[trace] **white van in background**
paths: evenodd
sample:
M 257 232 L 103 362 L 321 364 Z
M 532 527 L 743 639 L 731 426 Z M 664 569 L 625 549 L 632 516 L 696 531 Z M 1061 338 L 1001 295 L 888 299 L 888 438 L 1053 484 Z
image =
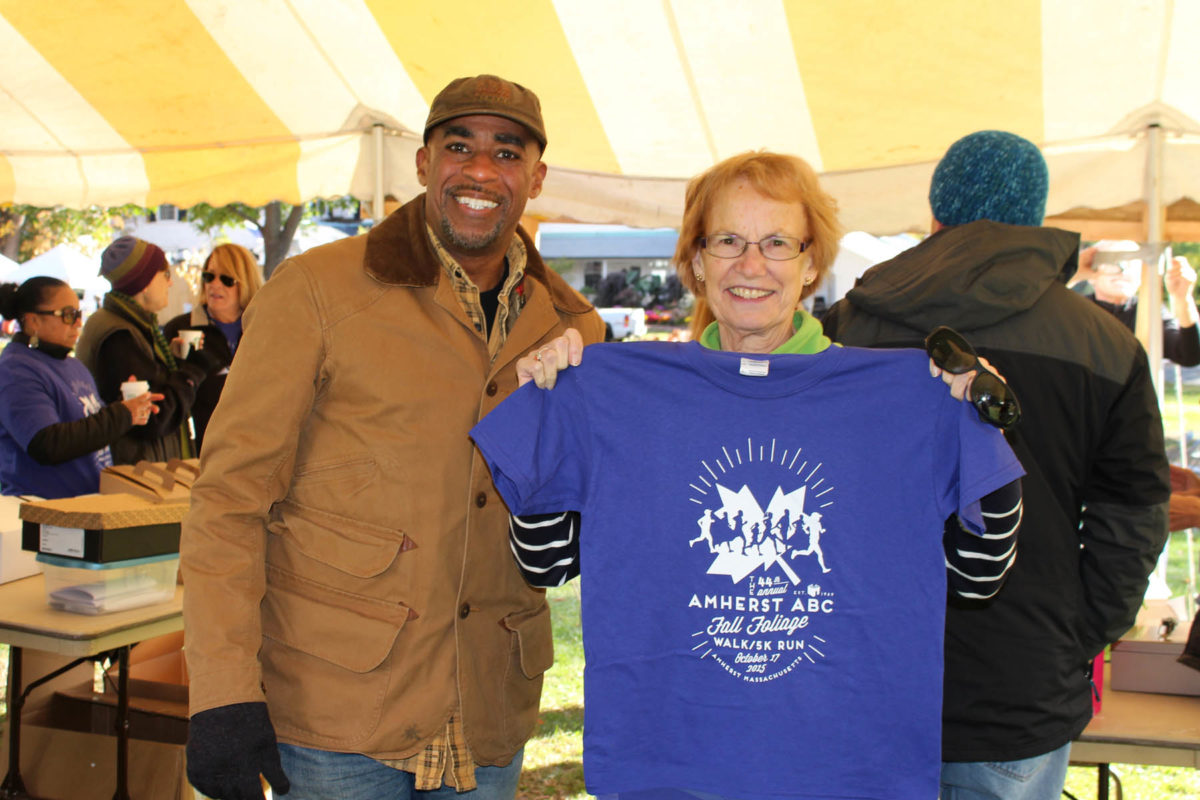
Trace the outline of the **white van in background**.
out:
M 647 335 L 645 312 L 643 308 L 610 307 L 597 309 L 605 324 L 606 332 L 605 341 L 618 341 L 631 337 L 643 337 Z

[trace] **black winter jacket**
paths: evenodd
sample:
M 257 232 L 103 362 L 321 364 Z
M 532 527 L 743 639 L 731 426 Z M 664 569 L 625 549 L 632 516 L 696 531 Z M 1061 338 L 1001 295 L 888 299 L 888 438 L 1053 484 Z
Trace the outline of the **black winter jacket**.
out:
M 203 351 L 219 364 L 218 371 L 210 374 L 196 389 L 195 399 L 191 408 L 197 453 L 202 452 L 204 436 L 225 384 L 228 368 L 232 362 L 233 354 L 229 344 L 224 335 L 211 321 L 204 306 L 197 306 L 194 310 L 174 317 L 163 326 L 164 334 L 169 341 L 178 336 L 181 330 L 201 330 L 204 334 Z
M 1079 237 L 1066 231 L 980 221 L 944 229 L 908 251 L 867 271 L 856 287 L 824 317 L 825 332 L 836 341 L 853 346 L 919 346 L 927 332 L 944 323 L 958 330 L 1003 373 L 1022 401 L 1023 419 L 1006 437 L 1026 471 L 1020 547 L 1006 585 L 990 604 L 974 607 L 951 603 L 946 622 L 943 757 L 946 761 L 1012 761 L 1044 754 L 1075 738 L 1091 719 L 1089 661 L 1133 624 L 1151 572 L 1166 539 L 1169 484 L 1161 418 L 1144 350 L 1118 320 L 1064 286 L 1077 267 Z
M 131 375 L 149 382 L 151 392 L 164 395 L 156 404 L 160 408 L 145 425 L 132 427 L 121 437 L 109 445 L 114 464 L 134 464 L 142 460 L 162 462 L 183 456 L 180 428 L 189 415 L 196 396 L 196 387 L 204 382 L 206 376 L 221 368 L 216 359 L 203 352 L 191 352 L 186 361 L 177 362 L 175 369 L 169 369 L 155 352 L 148 334 L 114 311 L 102 308 L 88 317 L 75 349 L 77 356 L 93 375 L 102 401 L 112 403 L 121 399 L 120 384 Z

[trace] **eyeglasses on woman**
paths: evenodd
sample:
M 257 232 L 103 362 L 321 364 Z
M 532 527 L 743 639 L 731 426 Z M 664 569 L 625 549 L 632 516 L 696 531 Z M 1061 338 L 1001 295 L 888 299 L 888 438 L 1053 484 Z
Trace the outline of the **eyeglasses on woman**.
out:
M 67 306 L 56 310 L 34 310 L 30 312 L 39 315 L 60 317 L 63 323 L 67 325 L 72 325 L 83 317 L 83 311 L 77 307 Z
M 740 257 L 751 244 L 757 246 L 764 257 L 771 260 L 783 261 L 795 258 L 807 248 L 808 242 L 795 237 L 776 235 L 768 236 L 756 242 L 752 242 L 737 234 L 725 233 L 705 236 L 697 239 L 699 247 L 715 257 L 729 259 Z

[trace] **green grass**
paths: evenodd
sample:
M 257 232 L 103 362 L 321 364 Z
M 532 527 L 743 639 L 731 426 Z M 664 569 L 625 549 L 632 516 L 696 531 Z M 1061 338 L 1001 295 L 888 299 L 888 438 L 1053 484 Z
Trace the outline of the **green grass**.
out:
M 1195 436 L 1200 432 L 1200 386 L 1184 385 L 1182 394 L 1183 402 L 1181 407 L 1178 402 L 1173 376 L 1174 368 L 1170 367 L 1166 369 L 1163 393 L 1162 414 L 1169 447 L 1172 443 L 1177 445 L 1180 426 L 1180 410 L 1182 409 L 1185 429 Z M 1172 463 L 1179 463 L 1175 459 Z
M 1173 597 L 1185 595 L 1189 578 L 1188 561 L 1187 533 L 1183 531 L 1171 533 L 1167 546 L 1168 559 L 1167 568 L 1167 583 Z M 1200 558 L 1200 536 L 1193 535 L 1193 557 Z
M 1117 788 L 1118 780 L 1123 791 L 1123 797 L 1133 800 L 1193 800 L 1200 795 L 1200 771 L 1187 768 L 1175 768 L 1114 764 L 1109 789 L 1109 798 L 1118 798 Z M 1095 800 L 1098 796 L 1097 769 L 1088 767 L 1070 767 L 1065 790 L 1078 800 Z
M 555 663 L 545 677 L 539 722 L 533 738 L 526 747 L 518 800 L 581 800 L 590 796 L 584 790 L 582 759 L 583 697 L 583 653 L 578 588 L 578 581 L 567 586 L 547 591 L 554 625 Z

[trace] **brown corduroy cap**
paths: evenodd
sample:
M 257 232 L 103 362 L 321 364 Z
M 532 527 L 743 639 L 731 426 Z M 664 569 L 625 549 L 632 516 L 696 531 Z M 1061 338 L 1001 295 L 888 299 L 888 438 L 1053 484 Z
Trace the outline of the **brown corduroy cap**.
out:
M 532 91 L 520 85 L 489 74 L 456 79 L 443 88 L 433 100 L 424 130 L 424 141 L 428 141 L 430 131 L 439 124 L 454 118 L 477 114 L 499 116 L 516 122 L 526 127 L 539 143 L 544 152 L 547 140 L 538 98 Z

